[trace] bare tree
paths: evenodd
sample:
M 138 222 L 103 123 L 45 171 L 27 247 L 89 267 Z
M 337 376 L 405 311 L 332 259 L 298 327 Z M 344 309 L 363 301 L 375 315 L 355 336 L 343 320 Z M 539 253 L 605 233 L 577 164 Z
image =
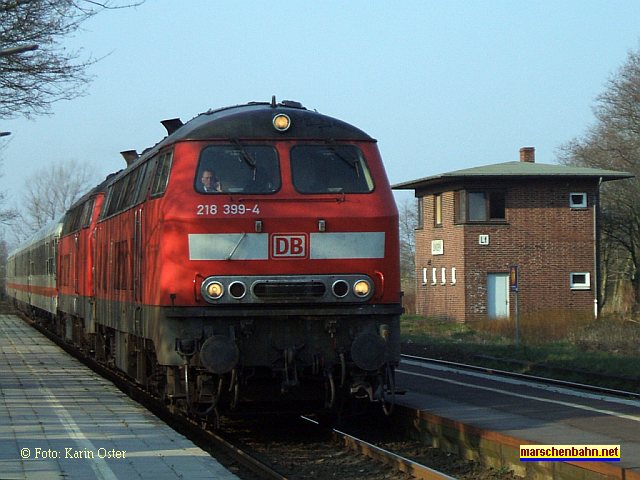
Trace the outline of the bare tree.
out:
M 609 81 L 606 89 L 597 99 L 594 111 L 597 121 L 582 138 L 572 140 L 562 147 L 560 160 L 564 163 L 577 165 L 626 171 L 635 174 L 635 179 L 618 182 L 609 182 L 603 185 L 601 198 L 603 246 L 619 251 L 603 255 L 603 261 L 608 261 L 608 265 L 603 265 L 603 270 L 614 283 L 623 279 L 632 283 L 636 305 L 640 299 L 640 51 L 629 53 L 627 61 Z
M 398 205 L 399 213 L 400 260 L 400 269 L 402 288 L 404 294 L 403 303 L 406 313 L 415 313 L 416 268 L 415 265 L 415 231 L 418 225 L 418 212 L 417 205 L 415 200 L 405 200 Z
M 405 200 L 399 206 L 400 249 L 401 275 L 403 279 L 415 279 L 415 230 L 417 227 L 417 210 L 415 200 Z
M 84 93 L 84 89 L 89 80 L 85 69 L 95 61 L 91 59 L 80 60 L 80 51 L 70 51 L 64 48 L 62 41 L 76 31 L 84 21 L 104 9 L 125 8 L 133 5 L 114 6 L 108 1 L 102 3 L 88 0 L 0 0 L 0 118 L 9 118 L 18 115 L 30 116 L 50 112 L 51 104 L 59 100 L 76 98 Z
M 29 177 L 25 183 L 21 209 L 19 219 L 13 223 L 15 233 L 22 240 L 52 221 L 61 216 L 82 195 L 98 182 L 90 165 L 71 160 L 58 164 L 52 164 L 47 168 Z
M 6 198 L 5 193 L 0 191 L 0 225 L 7 225 L 16 218 L 17 212 L 13 209 L 9 208 L 5 208 Z M 0 154 L 6 145 L 4 139 L 0 139 Z M 0 168 L 2 164 L 2 159 L 0 157 Z M 2 175 L 0 172 L 0 178 Z

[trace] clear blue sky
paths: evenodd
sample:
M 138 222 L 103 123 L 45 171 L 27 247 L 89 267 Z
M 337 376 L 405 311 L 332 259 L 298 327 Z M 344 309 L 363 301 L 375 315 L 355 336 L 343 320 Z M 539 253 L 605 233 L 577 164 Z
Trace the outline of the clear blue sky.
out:
M 0 152 L 3 163 L 0 187 L 17 199 L 27 177 L 46 164 L 73 158 L 94 164 L 97 180 L 125 165 L 118 151 L 150 147 L 166 134 L 159 120 L 176 117 L 186 120 L 210 108 L 276 98 L 300 101 L 307 107 L 352 123 L 377 138 L 392 184 L 462 168 L 515 160 L 521 146 L 536 146 L 537 162 L 556 163 L 558 146 L 582 134 L 593 121 L 592 107 L 609 79 L 625 62 L 628 52 L 640 48 L 640 4 L 635 1 L 552 0 L 528 1 L 330 0 L 316 1 L 294 0 L 268 1 L 148 0 L 138 8 L 102 12 L 67 42 L 70 49 L 82 48 L 85 56 L 103 57 L 89 72 L 95 77 L 84 97 L 56 104 L 52 116 L 2 121 L 0 129 L 13 132 L 7 147 Z

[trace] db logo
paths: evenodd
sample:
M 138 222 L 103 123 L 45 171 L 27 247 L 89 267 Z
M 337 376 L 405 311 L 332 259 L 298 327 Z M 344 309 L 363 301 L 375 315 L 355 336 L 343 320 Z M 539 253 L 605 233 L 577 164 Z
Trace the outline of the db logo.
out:
M 271 253 L 273 258 L 280 258 L 285 257 L 289 258 L 293 257 L 298 258 L 305 258 L 307 255 L 307 236 L 304 234 L 275 234 L 271 236 Z

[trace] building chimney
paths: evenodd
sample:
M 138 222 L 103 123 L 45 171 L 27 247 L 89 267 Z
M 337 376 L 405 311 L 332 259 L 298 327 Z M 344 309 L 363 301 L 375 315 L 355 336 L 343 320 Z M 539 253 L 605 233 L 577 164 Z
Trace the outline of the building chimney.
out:
M 520 162 L 535 163 L 535 148 L 533 147 L 524 147 L 520 148 Z

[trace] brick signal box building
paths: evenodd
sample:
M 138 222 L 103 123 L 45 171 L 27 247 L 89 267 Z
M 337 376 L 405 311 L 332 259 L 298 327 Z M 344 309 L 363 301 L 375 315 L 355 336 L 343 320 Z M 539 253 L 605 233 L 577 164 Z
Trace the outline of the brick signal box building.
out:
M 520 161 L 497 164 L 455 171 L 394 185 L 394 189 L 413 189 L 418 200 L 419 225 L 416 234 L 416 310 L 419 315 L 451 319 L 460 322 L 492 318 L 508 318 L 515 314 L 516 288 L 520 314 L 540 312 L 578 312 L 597 315 L 598 302 L 598 224 L 599 186 L 601 182 L 632 177 L 629 173 L 606 170 L 535 163 L 535 150 L 531 147 L 520 149 Z

